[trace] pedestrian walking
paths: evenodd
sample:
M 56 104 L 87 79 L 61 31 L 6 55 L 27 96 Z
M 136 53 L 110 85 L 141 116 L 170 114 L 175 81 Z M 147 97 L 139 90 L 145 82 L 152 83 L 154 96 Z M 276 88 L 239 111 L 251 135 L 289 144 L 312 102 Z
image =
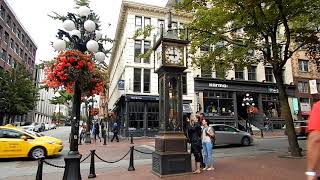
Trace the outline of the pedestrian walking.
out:
M 309 116 L 308 125 L 308 131 L 309 133 L 307 143 L 307 170 L 305 173 L 306 177 L 307 175 L 307 180 L 316 180 L 319 175 L 320 157 L 320 107 L 320 100 L 313 105 L 311 112 Z
M 194 116 L 192 116 L 190 121 L 188 118 L 187 121 L 190 124 L 187 124 L 187 130 L 188 140 L 191 145 L 191 152 L 194 156 L 195 160 L 195 169 L 193 172 L 194 174 L 198 174 L 201 172 L 200 167 L 200 165 L 202 161 L 201 151 L 202 151 L 201 132 L 201 127 L 199 123 L 197 118 Z
M 118 143 L 119 141 L 118 135 L 119 131 L 119 127 L 117 121 L 114 121 L 112 128 L 113 136 L 111 140 L 112 143 L 115 138 Z
M 94 127 L 94 140 L 96 141 L 97 136 L 98 137 L 101 143 L 101 139 L 99 133 L 100 135 L 100 127 L 98 122 L 95 122 Z
M 210 127 L 208 125 L 208 121 L 209 120 L 205 119 L 204 115 L 202 115 L 202 123 L 203 127 L 202 132 L 202 144 L 203 152 L 204 162 L 206 166 L 203 170 L 214 170 L 213 165 L 213 154 L 212 156 L 213 150 L 213 145 L 212 140 L 215 136 L 214 130 Z

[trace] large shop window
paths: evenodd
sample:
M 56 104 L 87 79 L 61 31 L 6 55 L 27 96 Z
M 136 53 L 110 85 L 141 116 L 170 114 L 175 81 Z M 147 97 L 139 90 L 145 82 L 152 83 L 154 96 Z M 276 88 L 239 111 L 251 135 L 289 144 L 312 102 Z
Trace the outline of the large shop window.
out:
M 129 118 L 128 116 L 129 122 L 129 128 L 142 129 L 143 129 L 144 115 L 144 103 L 142 102 L 129 102 L 128 105 L 128 112 Z
M 134 62 L 139 63 L 141 63 L 141 59 L 140 55 L 142 52 L 142 41 L 140 40 L 136 40 L 134 46 Z
M 265 78 L 266 82 L 273 82 L 273 69 L 269 67 L 265 67 Z
M 183 86 L 182 90 L 184 95 L 187 95 L 187 75 L 185 72 L 182 76 L 182 88 Z
M 309 91 L 309 86 L 307 81 L 299 81 L 298 84 L 298 91 L 301 93 L 308 93 Z
M 271 118 L 276 118 L 281 117 L 280 111 L 280 107 L 279 100 L 278 96 L 274 95 L 266 94 L 262 94 L 262 99 L 263 111 L 266 116 L 266 117 Z
M 158 115 L 159 117 L 159 104 L 157 103 L 147 103 L 147 126 L 148 130 L 158 130 L 159 126 L 159 120 Z
M 308 68 L 309 70 L 308 66 L 308 62 L 310 61 L 306 60 L 299 59 L 298 61 L 299 65 L 299 71 L 304 72 L 308 72 Z
M 256 80 L 256 71 L 257 67 L 256 66 L 252 66 L 247 68 L 248 70 L 248 80 Z
M 143 85 L 144 89 L 144 93 L 149 93 L 150 91 L 150 69 L 144 69 L 144 84 Z
M 141 69 L 137 68 L 134 68 L 134 84 L 133 91 L 136 92 L 141 92 Z
M 244 69 L 240 67 L 236 66 L 235 67 L 235 79 L 240 80 L 244 80 Z
M 204 111 L 207 116 L 234 116 L 233 96 L 233 93 L 231 92 L 210 91 L 204 91 L 203 93 L 204 107 Z

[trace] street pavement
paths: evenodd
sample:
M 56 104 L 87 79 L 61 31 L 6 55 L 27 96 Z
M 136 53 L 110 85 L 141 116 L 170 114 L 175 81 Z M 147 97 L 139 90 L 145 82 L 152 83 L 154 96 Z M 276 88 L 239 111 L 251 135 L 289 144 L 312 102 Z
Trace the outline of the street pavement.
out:
M 246 147 L 236 146 L 227 146 L 217 147 L 214 153 L 216 168 L 215 170 L 198 175 L 183 176 L 183 179 L 209 179 L 237 179 L 268 179 L 273 177 L 275 180 L 280 179 L 297 179 L 301 179 L 305 168 L 305 159 L 281 158 L 287 154 L 288 144 L 286 136 L 270 136 L 263 138 L 255 138 L 254 145 Z M 105 177 L 117 177 L 117 179 L 159 179 L 151 173 L 151 155 L 135 152 L 134 155 L 136 171 L 132 172 L 127 171 L 129 163 L 129 155 L 125 157 L 122 161 L 112 164 L 103 162 L 96 158 L 95 163 L 97 179 L 115 179 Z M 89 154 L 90 150 L 95 149 L 97 154 L 103 159 L 109 161 L 114 161 L 119 159 L 125 155 L 129 150 L 130 146 L 135 146 L 136 149 L 145 152 L 152 152 L 154 149 L 154 138 L 135 138 L 132 145 L 128 139 L 123 139 L 119 142 L 107 142 L 107 146 L 98 140 L 90 144 L 84 144 L 79 146 L 80 153 L 85 157 Z M 14 159 L 7 160 L 0 160 L 0 179 L 20 180 L 34 180 L 37 169 L 37 161 Z M 60 156 L 47 159 L 48 162 L 58 165 L 64 165 L 63 157 L 68 153 L 68 135 L 70 131 L 70 127 L 59 127 L 58 129 L 45 132 L 43 133 L 62 139 L 65 147 Z M 64 169 L 52 167 L 45 164 L 43 170 L 44 174 L 43 176 L 45 180 L 58 180 L 62 179 Z M 87 179 L 89 172 L 90 158 L 89 158 L 81 164 L 81 171 L 83 179 Z M 303 139 L 298 141 L 302 148 L 305 149 L 305 140 Z M 173 177 L 167 179 L 178 179 L 181 177 Z

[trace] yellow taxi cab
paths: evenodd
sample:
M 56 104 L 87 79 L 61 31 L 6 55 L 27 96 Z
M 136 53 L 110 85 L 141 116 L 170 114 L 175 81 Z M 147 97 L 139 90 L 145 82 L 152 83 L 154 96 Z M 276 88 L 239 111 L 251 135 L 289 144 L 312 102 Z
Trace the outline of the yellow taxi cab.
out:
M 28 157 L 36 159 L 43 157 L 55 155 L 62 151 L 63 147 L 61 140 L 51 137 L 42 135 L 35 132 L 29 131 L 10 125 L 6 125 L 4 126 L 0 126 L 0 158 L 9 158 L 24 157 Z

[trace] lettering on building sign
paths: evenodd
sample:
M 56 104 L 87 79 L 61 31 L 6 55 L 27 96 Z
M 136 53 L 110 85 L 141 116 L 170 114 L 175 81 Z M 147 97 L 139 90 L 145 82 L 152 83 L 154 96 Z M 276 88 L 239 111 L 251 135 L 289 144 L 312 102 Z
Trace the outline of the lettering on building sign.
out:
M 213 83 L 209 83 L 209 87 L 223 88 L 227 88 L 229 86 L 226 84 L 219 84 Z

